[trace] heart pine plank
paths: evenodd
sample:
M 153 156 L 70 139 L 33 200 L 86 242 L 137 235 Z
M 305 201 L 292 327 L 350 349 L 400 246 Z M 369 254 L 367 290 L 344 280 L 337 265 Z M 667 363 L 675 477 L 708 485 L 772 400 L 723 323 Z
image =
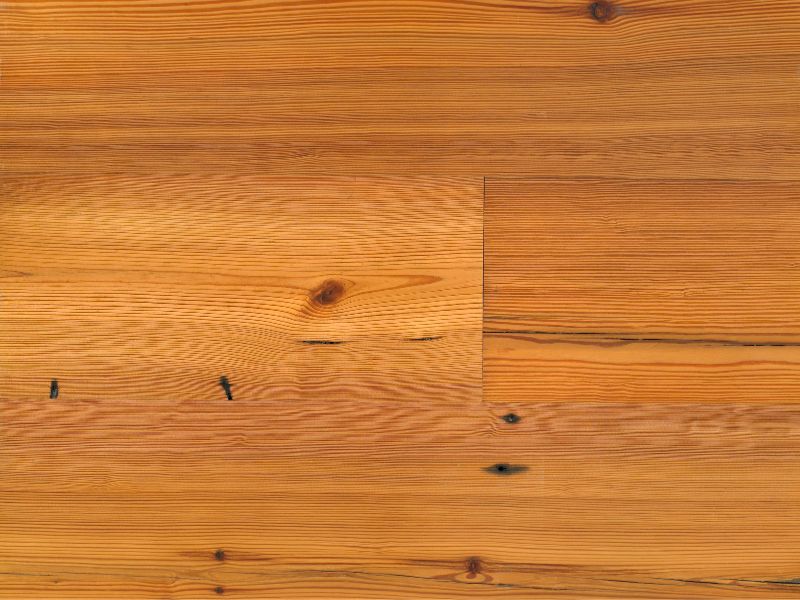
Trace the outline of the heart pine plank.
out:
M 769 183 L 508 179 L 486 180 L 485 229 L 484 400 L 496 415 L 514 414 L 516 422 L 508 426 L 510 444 L 539 446 L 538 465 L 545 470 L 538 493 L 551 489 L 571 518 L 548 531 L 563 544 L 547 556 L 548 564 L 614 565 L 617 589 L 587 589 L 565 583 L 564 598 L 776 598 L 796 594 L 798 568 L 794 556 L 800 537 L 784 528 L 800 516 L 795 500 L 800 488 L 796 457 L 800 449 L 798 406 L 800 395 L 800 345 L 796 296 L 800 288 L 798 185 Z M 605 535 L 590 536 L 599 521 L 609 528 Z M 579 554 L 572 546 L 591 539 Z M 659 557 L 644 568 L 648 556 Z
M 482 179 L 175 174 L 166 176 L 115 175 L 6 178 L 2 216 L 2 319 L 0 357 L 3 421 L 0 598 L 106 597 L 107 592 L 128 598 L 215 596 L 217 586 L 261 594 L 272 577 L 258 566 L 273 561 L 350 557 L 353 571 L 368 570 L 376 549 L 394 544 L 394 517 L 408 498 L 402 480 L 413 482 L 440 463 L 456 463 L 474 431 L 491 431 L 493 419 L 480 399 Z M 419 511 L 418 528 L 448 509 L 466 511 L 472 501 L 457 496 Z M 494 452 L 470 457 L 476 480 L 497 480 L 482 469 L 495 461 Z M 220 545 L 238 565 L 229 567 L 213 557 Z M 316 523 L 312 528 L 297 528 L 299 518 Z M 449 572 L 467 558 L 454 554 Z M 219 381 L 223 375 L 230 386 L 231 401 Z M 57 380 L 58 396 L 50 397 L 52 379 Z M 294 579 L 298 572 L 287 567 L 284 577 Z M 223 567 L 223 576 L 202 573 Z M 289 482 L 295 492 L 278 493 Z
M 80 427 L 55 418 L 50 426 L 12 428 L 3 485 L 5 532 L 2 543 L 10 597 L 103 597 L 102 586 L 125 590 L 134 598 L 203 596 L 221 586 L 227 596 L 245 598 L 364 598 L 397 596 L 455 598 L 465 595 L 558 598 L 741 598 L 789 598 L 800 536 L 793 528 L 800 499 L 796 458 L 800 413 L 797 407 L 660 403 L 529 402 L 516 406 L 523 419 L 512 426 L 487 418 L 471 432 L 443 441 L 370 440 L 327 443 L 304 433 L 314 422 L 295 427 L 293 440 L 243 428 L 236 438 L 224 426 L 219 436 L 203 436 L 204 420 L 196 420 L 193 430 L 177 426 Z M 526 466 L 528 470 L 505 478 L 484 472 L 487 457 Z M 20 422 L 35 415 L 30 408 L 18 417 Z
M 800 344 L 757 345 L 757 343 L 723 344 L 714 341 L 658 340 L 654 337 L 647 341 L 578 334 L 516 333 L 487 333 L 484 342 L 490 360 L 485 361 L 485 391 L 493 397 L 502 399 L 531 398 L 570 402 L 576 400 L 604 402 L 637 401 L 699 401 L 711 403 L 745 402 L 754 403 L 794 403 L 800 401 Z
M 556 600 L 780 600 L 798 597 L 800 497 L 800 243 L 798 121 L 800 10 L 795 0 L 81 0 L 11 0 L 0 5 L 0 598 L 4 600 L 201 600 L 455 600 L 469 597 Z
M 58 379 L 60 397 L 69 402 L 91 400 L 170 406 L 225 399 L 218 379 L 226 375 L 237 403 L 296 402 L 305 397 L 344 401 L 475 402 L 480 384 L 481 223 L 482 180 L 411 178 L 301 178 L 240 175 L 103 176 L 90 177 L 24 177 L 4 182 L 10 199 L 2 205 L 4 329 L 0 334 L 3 370 L 2 392 L 12 398 L 39 401 L 53 377 Z
M 239 0 L 198 2 L 130 0 L 11 0 L 2 4 L 2 127 L 3 169 L 15 172 L 96 172 L 250 168 L 282 173 L 477 174 L 763 179 L 794 179 L 799 171 L 797 103 L 800 11 L 795 0 L 623 0 L 609 3 L 578 0 L 515 0 L 329 1 Z
M 653 181 L 570 179 L 488 179 L 486 189 L 485 325 L 488 330 L 556 336 L 563 333 L 609 338 L 612 342 L 704 340 L 726 347 L 753 342 L 770 346 L 800 341 L 800 214 L 797 210 L 800 188 L 797 182 Z

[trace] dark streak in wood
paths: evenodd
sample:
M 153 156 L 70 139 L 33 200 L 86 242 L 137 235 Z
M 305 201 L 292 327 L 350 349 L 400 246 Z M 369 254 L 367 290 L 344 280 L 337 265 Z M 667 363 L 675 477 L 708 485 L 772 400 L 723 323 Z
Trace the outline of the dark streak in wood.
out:
M 800 586 L 800 578 L 792 578 L 794 579 L 778 580 L 770 580 L 748 579 L 737 579 L 734 581 L 739 582 L 754 583 L 776 585 Z
M 522 465 L 513 465 L 506 463 L 498 463 L 484 469 L 486 472 L 498 475 L 505 476 L 521 473 L 527 471 L 529 467 Z
M 344 343 L 344 341 L 338 340 L 301 340 L 301 343 L 309 345 L 339 345 Z
M 651 343 L 688 344 L 712 346 L 759 347 L 800 347 L 800 342 L 749 342 L 734 340 L 719 339 L 687 338 L 645 337 L 632 337 L 617 333 L 609 332 L 563 331 L 514 330 L 484 330 L 484 335 L 554 336 L 559 336 L 566 338 L 573 336 L 592 336 L 602 340 L 607 340 L 619 343 L 614 345 L 634 343 Z M 601 342 L 585 342 L 569 341 L 569 343 L 579 343 L 597 345 L 613 345 Z M 557 343 L 569 340 L 555 340 L 541 343 Z
M 442 336 L 429 336 L 431 337 L 426 337 L 408 338 L 407 341 L 417 342 L 430 341 L 438 340 L 442 338 Z

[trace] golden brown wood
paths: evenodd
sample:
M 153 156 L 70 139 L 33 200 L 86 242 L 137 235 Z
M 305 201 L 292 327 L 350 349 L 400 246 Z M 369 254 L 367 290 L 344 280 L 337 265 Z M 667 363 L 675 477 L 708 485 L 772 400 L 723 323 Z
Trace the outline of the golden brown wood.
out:
M 800 215 L 797 210 L 800 191 L 798 183 L 647 181 L 579 179 L 567 180 L 489 179 L 486 186 L 487 231 L 485 324 L 489 330 L 553 334 L 593 334 L 623 341 L 652 338 L 664 339 L 701 338 L 727 345 L 751 341 L 766 344 L 800 341 Z
M 521 448 L 507 460 L 531 465 L 539 477 L 529 493 L 557 498 L 565 520 L 551 520 L 547 535 L 562 542 L 542 561 L 554 566 L 566 598 L 773 598 L 796 595 L 797 567 L 792 558 L 800 537 L 783 528 L 799 518 L 800 477 L 795 467 L 800 441 L 796 434 L 800 383 L 800 348 L 794 293 L 799 290 L 797 184 L 704 182 L 488 179 L 486 186 L 484 399 L 495 415 L 515 414 L 520 421 L 506 426 L 509 445 Z M 591 574 L 593 588 L 569 578 L 587 566 L 603 568 L 603 575 Z M 523 487 L 533 475 L 515 480 Z
M 495 598 L 678 600 L 796 599 L 799 587 L 800 447 L 800 254 L 798 84 L 800 9 L 794 0 L 11 0 L 0 4 L 0 597 L 4 600 L 199 600 L 361 600 Z
M 374 569 L 372 555 L 403 556 L 395 517 L 414 492 L 400 483 L 432 478 L 454 459 L 435 444 L 462 441 L 492 421 L 480 399 L 482 181 L 478 179 L 362 177 L 291 177 L 198 174 L 161 176 L 116 175 L 6 178 L 2 214 L 3 316 L 0 332 L 3 453 L 0 597 L 10 598 L 108 597 L 211 596 L 219 584 L 231 595 L 252 588 L 256 598 L 274 577 L 267 567 L 277 557 L 290 563 L 279 577 L 303 577 L 298 561 L 319 561 L 323 575 L 326 561 L 350 560 L 353 572 Z M 407 545 L 425 523 L 443 513 L 436 498 L 414 502 L 423 520 L 408 527 Z M 218 382 L 223 374 L 231 386 L 231 402 Z M 50 398 L 52 378 L 58 381 L 58 398 Z M 391 587 L 394 577 L 387 574 L 377 585 Z M 231 560 L 214 559 L 219 547 Z
M 800 8 L 794 0 L 621 0 L 601 14 L 586 0 L 486 0 L 355 1 L 213 0 L 199 2 L 131 0 L 13 0 L 2 3 L 2 65 L 3 169 L 27 172 L 153 171 L 163 169 L 252 168 L 284 173 L 512 174 L 647 177 L 793 179 L 800 169 L 797 83 L 800 60 Z
M 486 333 L 485 346 L 490 359 L 485 362 L 485 391 L 494 398 L 514 399 L 523 398 L 553 401 L 694 401 L 710 403 L 742 402 L 763 403 L 794 403 L 800 400 L 800 346 L 794 342 L 787 345 L 757 345 L 751 342 L 742 344 L 701 340 L 658 340 L 657 334 L 650 334 L 649 341 L 581 335 L 555 334 Z
M 220 584 L 233 597 L 399 597 L 403 594 L 449 598 L 463 594 L 590 598 L 604 597 L 791 598 L 790 580 L 796 570 L 797 533 L 793 527 L 800 497 L 795 457 L 800 418 L 797 407 L 644 403 L 611 404 L 530 402 L 519 406 L 523 421 L 501 426 L 488 415 L 468 433 L 440 441 L 352 439 L 341 445 L 316 439 L 310 423 L 294 429 L 294 440 L 276 439 L 240 424 L 239 435 L 222 425 L 218 435 L 201 418 L 188 427 L 139 424 L 115 427 L 76 424 L 49 410 L 20 409 L 20 416 L 49 424 L 46 428 L 14 427 L 5 454 L 10 465 L 3 483 L 6 535 L 2 541 L 15 597 L 103 597 L 105 585 L 146 598 L 172 593 L 179 598 L 208 593 Z M 507 477 L 489 476 L 481 470 L 488 455 L 530 466 L 527 472 Z M 271 429 L 291 428 L 288 418 Z
M 296 402 L 304 398 L 350 401 L 472 401 L 480 384 L 481 180 L 414 178 L 300 178 L 245 175 L 97 176 L 87 177 L 24 176 L 5 180 L 8 199 L 2 206 L 4 328 L 0 336 L 5 378 L 0 389 L 15 399 L 40 399 L 55 376 L 63 401 L 97 400 L 166 406 L 225 398 L 217 381 L 227 375 L 239 402 Z

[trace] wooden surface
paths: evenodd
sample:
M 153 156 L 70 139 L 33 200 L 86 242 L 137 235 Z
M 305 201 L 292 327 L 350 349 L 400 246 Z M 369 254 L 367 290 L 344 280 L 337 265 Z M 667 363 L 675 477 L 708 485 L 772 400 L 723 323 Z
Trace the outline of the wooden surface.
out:
M 539 480 L 528 482 L 531 498 L 556 498 L 564 521 L 553 520 L 543 539 L 558 539 L 560 546 L 544 549 L 540 543 L 531 555 L 569 571 L 556 578 L 568 598 L 766 598 L 798 597 L 796 550 L 800 537 L 788 524 L 800 517 L 798 454 L 800 450 L 800 343 L 797 299 L 800 283 L 800 187 L 793 183 L 490 179 L 486 183 L 485 228 L 484 400 L 497 415 L 511 410 L 521 419 L 509 434 L 509 444 L 528 444 L 508 460 L 531 465 Z M 605 568 L 603 579 L 618 582 L 614 589 L 587 588 L 569 578 L 584 564 Z
M 584 0 L 307 0 L 157 0 L 10 0 L 2 4 L 0 135 L 3 168 L 23 172 L 151 171 L 165 168 L 264 169 L 278 173 L 476 174 L 714 178 L 796 179 L 800 164 L 797 151 L 800 8 L 794 0 L 620 0 L 603 11 Z
M 7 600 L 203 600 L 381 600 L 489 598 L 584 600 L 783 600 L 800 595 L 800 299 L 800 6 L 790 0 L 417 0 L 11 0 L 0 4 L 0 598 Z
M 62 399 L 158 404 L 195 403 L 200 398 L 225 399 L 217 380 L 227 375 L 239 402 L 304 402 L 313 400 L 439 402 L 470 401 L 480 389 L 482 183 L 480 179 L 293 177 L 194 174 L 187 176 L 27 176 L 5 180 L 8 197 L 2 207 L 4 241 L 2 250 L 5 326 L 0 338 L 4 372 L 3 391 L 21 399 L 40 399 L 53 377 L 59 378 Z
M 663 181 L 490 179 L 486 186 L 487 234 L 485 323 L 489 330 L 526 330 L 545 334 L 576 333 L 614 338 L 704 338 L 724 344 L 800 342 L 800 216 L 797 211 L 800 189 L 795 182 Z
M 493 420 L 481 403 L 482 180 L 445 178 L 303 177 L 197 174 L 189 176 L 49 176 L 9 178 L 3 210 L 3 267 L 2 392 L 3 399 L 3 598 L 212 597 L 217 586 L 233 597 L 259 597 L 270 584 L 275 595 L 312 593 L 302 586 L 329 571 L 347 584 L 349 572 L 373 569 L 379 556 L 391 574 L 407 559 L 436 561 L 459 541 L 455 534 L 415 550 L 429 527 L 449 528 L 438 519 L 460 503 L 467 485 L 441 491 L 442 469 L 480 481 L 496 458 L 470 446 L 475 431 L 492 432 Z M 58 379 L 59 397 L 48 398 L 51 378 Z M 223 374 L 231 385 L 231 401 L 218 383 Z M 394 579 L 388 574 L 377 583 L 391 589 Z

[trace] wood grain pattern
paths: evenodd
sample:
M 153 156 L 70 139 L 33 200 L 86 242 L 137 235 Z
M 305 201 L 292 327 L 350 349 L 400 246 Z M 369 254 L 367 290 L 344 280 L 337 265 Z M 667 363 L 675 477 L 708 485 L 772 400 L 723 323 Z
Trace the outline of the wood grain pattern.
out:
M 797 119 L 800 10 L 794 0 L 625 0 L 612 3 L 602 18 L 587 0 L 514 0 L 328 1 L 240 0 L 189 2 L 166 0 L 11 0 L 0 9 L 2 62 L 3 168 L 16 172 L 81 172 L 251 168 L 283 173 L 509 174 L 793 180 L 800 168 Z
M 10 447 L 4 450 L 9 466 L 2 484 L 6 524 L 2 543 L 13 597 L 92 597 L 116 588 L 135 597 L 202 597 L 220 586 L 232 597 L 370 598 L 411 596 L 455 598 L 461 595 L 561 598 L 689 598 L 792 597 L 798 537 L 794 527 L 800 491 L 795 457 L 800 418 L 797 406 L 620 403 L 616 404 L 529 402 L 518 425 L 500 426 L 488 417 L 473 432 L 441 442 L 393 440 L 323 443 L 296 427 L 293 442 L 243 427 L 236 442 L 225 430 L 192 446 L 177 426 L 85 427 L 47 410 L 47 428 L 24 427 L 24 417 L 41 422 L 40 410 L 21 409 Z M 508 477 L 488 476 L 482 468 L 489 456 L 529 465 L 529 471 Z
M 0 330 L 0 393 L 3 399 L 1 598 L 61 598 L 111 594 L 126 598 L 214 596 L 216 586 L 259 590 L 269 579 L 254 562 L 269 554 L 284 560 L 349 557 L 357 564 L 392 539 L 389 520 L 382 535 L 366 523 L 399 511 L 406 496 L 389 491 L 390 504 L 381 510 L 381 483 L 428 468 L 434 460 L 422 447 L 463 437 L 490 418 L 480 398 L 482 183 L 481 179 L 361 177 L 291 177 L 198 174 L 161 176 L 114 175 L 6 178 L 7 201 L 2 205 L 2 318 Z M 218 577 L 197 572 L 220 566 L 213 555 L 218 545 L 249 562 Z M 317 526 L 297 529 L 303 510 L 312 510 Z M 231 383 L 232 402 L 218 383 L 221 374 Z M 265 555 L 253 545 L 273 538 Z M 58 398 L 49 397 L 52 378 L 58 381 Z
M 0 597 L 4 600 L 201 600 L 454 600 L 468 597 L 570 600 L 784 600 L 800 594 L 800 469 L 800 235 L 799 6 L 790 0 L 11 0 L 0 3 Z
M 486 184 L 485 231 L 484 399 L 495 415 L 514 414 L 519 421 L 509 426 L 510 443 L 537 447 L 536 459 L 549 475 L 540 479 L 537 494 L 548 487 L 571 518 L 548 531 L 562 543 L 547 560 L 556 564 L 614 565 L 616 587 L 588 589 L 563 577 L 564 598 L 775 598 L 796 596 L 798 580 L 793 548 L 800 540 L 780 527 L 800 517 L 795 498 L 800 489 L 795 465 L 800 446 L 795 430 L 800 384 L 800 344 L 794 294 L 800 284 L 796 241 L 798 237 L 797 184 L 705 182 L 489 179 Z M 595 538 L 590 533 L 599 520 L 609 529 Z M 650 556 L 657 574 L 642 575 Z M 573 545 L 593 539 L 573 555 Z
M 702 338 L 725 344 L 750 341 L 764 344 L 800 341 L 800 215 L 797 211 L 800 189 L 798 183 L 714 182 L 504 179 L 487 181 L 486 325 L 492 331 L 523 331 L 546 334 L 571 333 L 597 334 L 616 340 Z
M 3 373 L 2 392 L 18 399 L 41 400 L 52 377 L 58 378 L 63 399 L 159 404 L 225 399 L 217 383 L 221 374 L 229 377 L 238 402 L 281 402 L 315 398 L 357 400 L 472 401 L 480 385 L 481 180 L 342 178 L 175 175 L 169 176 L 24 177 L 5 181 L 10 200 L 2 206 L 4 330 L 0 334 Z
M 636 401 L 693 401 L 709 403 L 745 402 L 756 403 L 794 403 L 800 399 L 800 345 L 725 345 L 713 341 L 659 340 L 655 337 L 648 341 L 609 339 L 603 336 L 496 333 L 487 333 L 484 342 L 489 358 L 485 364 L 485 391 L 493 397 L 505 399 L 530 398 L 569 402 L 576 400 L 605 402 Z

